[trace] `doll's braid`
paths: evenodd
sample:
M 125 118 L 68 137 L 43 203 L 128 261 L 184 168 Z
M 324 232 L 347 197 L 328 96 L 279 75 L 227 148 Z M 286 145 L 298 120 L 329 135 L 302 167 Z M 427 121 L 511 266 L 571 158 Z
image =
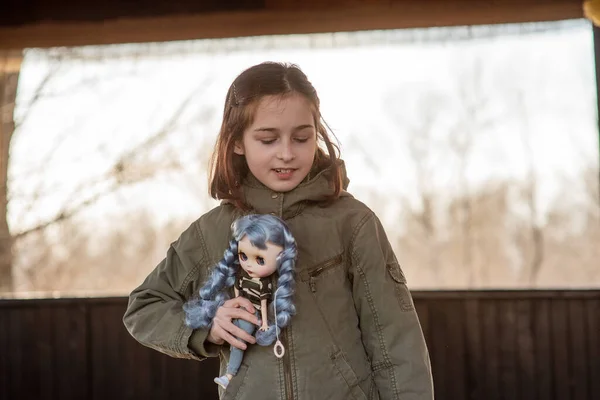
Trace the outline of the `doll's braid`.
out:
M 281 329 L 288 325 L 292 317 L 297 312 L 293 303 L 293 297 L 295 290 L 295 261 L 297 254 L 296 243 L 287 226 L 283 230 L 283 241 L 285 242 L 280 244 L 284 249 L 279 256 L 278 260 L 279 268 L 278 267 L 279 277 L 277 283 L 277 288 L 271 308 L 276 311 L 275 319 L 276 317 L 277 325 L 271 324 L 267 331 L 257 331 L 256 336 L 258 344 L 264 346 L 272 344 L 278 335 L 277 328 Z
M 237 262 L 237 241 L 231 240 L 229 243 L 229 247 L 225 250 L 223 258 L 219 261 L 212 271 L 209 278 L 199 291 L 200 297 L 192 300 L 183 305 L 186 315 L 185 323 L 193 329 L 210 327 L 217 310 L 229 297 L 228 290 L 223 290 L 233 286 L 235 282 L 235 265 Z

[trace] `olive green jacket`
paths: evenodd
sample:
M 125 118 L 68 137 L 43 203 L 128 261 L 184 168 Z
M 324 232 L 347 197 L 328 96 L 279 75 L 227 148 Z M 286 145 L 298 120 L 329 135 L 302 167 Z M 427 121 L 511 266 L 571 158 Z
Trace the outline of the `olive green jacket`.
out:
M 288 193 L 274 193 L 251 176 L 243 184 L 246 200 L 257 213 L 272 213 L 286 220 L 297 241 L 298 253 L 295 301 L 297 313 L 281 335 L 286 351 L 282 360 L 274 356 L 272 347 L 249 346 L 244 355 L 242 366 L 225 391 L 220 391 L 221 399 L 300 400 L 359 400 L 374 399 L 433 400 L 433 387 L 428 353 L 418 318 L 404 276 L 380 222 L 371 210 L 345 191 L 337 201 L 327 206 L 320 205 L 330 190 L 326 169 Z M 230 238 L 230 224 L 242 213 L 232 205 L 225 202 L 194 222 L 169 249 L 166 257 L 130 296 L 124 322 L 131 335 L 142 344 L 174 357 L 197 359 L 220 356 L 222 373 L 225 369 L 230 348 L 205 342 L 208 332 L 204 330 L 192 330 L 185 325 L 182 304 L 197 293 L 211 267 L 221 258 Z

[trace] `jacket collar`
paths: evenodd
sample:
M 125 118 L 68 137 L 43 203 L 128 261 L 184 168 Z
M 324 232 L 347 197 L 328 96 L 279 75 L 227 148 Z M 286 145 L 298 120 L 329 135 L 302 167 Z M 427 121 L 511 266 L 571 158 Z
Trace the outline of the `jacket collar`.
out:
M 252 208 L 252 213 L 265 214 L 272 214 L 287 219 L 291 218 L 299 214 L 308 204 L 324 202 L 333 192 L 333 188 L 328 183 L 329 169 L 327 168 L 320 171 L 311 171 L 310 175 L 316 174 L 303 182 L 294 189 L 288 192 L 282 193 L 273 191 L 260 182 L 260 181 L 249 172 L 242 184 L 243 193 L 245 198 L 245 202 Z M 339 197 L 352 196 L 344 190 L 346 190 L 349 183 L 347 176 L 344 162 L 340 160 L 340 166 L 343 178 L 343 189 Z

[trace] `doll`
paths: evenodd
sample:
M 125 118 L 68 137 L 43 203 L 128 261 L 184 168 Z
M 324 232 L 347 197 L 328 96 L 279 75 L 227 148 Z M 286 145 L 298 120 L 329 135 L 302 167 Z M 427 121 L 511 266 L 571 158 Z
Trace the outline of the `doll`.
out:
M 230 290 L 233 286 L 235 296 L 243 296 L 249 299 L 257 310 L 256 315 L 261 326 L 257 330 L 255 325 L 240 319 L 234 320 L 234 324 L 250 334 L 255 334 L 257 344 L 264 346 L 272 344 L 279 335 L 279 330 L 287 326 L 291 318 L 295 313 L 295 307 L 292 301 L 295 287 L 294 269 L 297 252 L 295 240 L 286 224 L 276 216 L 251 214 L 237 219 L 232 225 L 232 239 L 223 257 L 213 269 L 207 281 L 199 290 L 199 298 L 191 300 L 184 305 L 187 325 L 193 328 L 210 329 L 211 324 L 217 310 L 229 297 Z M 226 373 L 222 376 L 215 378 L 215 382 L 225 389 L 238 370 L 242 360 L 244 351 L 232 346 Z M 278 339 L 274 349 L 276 356 L 280 358 L 285 353 L 281 343 Z M 274 272 L 278 272 L 277 289 L 273 294 L 271 276 Z M 269 325 L 269 321 L 273 321 L 275 325 Z

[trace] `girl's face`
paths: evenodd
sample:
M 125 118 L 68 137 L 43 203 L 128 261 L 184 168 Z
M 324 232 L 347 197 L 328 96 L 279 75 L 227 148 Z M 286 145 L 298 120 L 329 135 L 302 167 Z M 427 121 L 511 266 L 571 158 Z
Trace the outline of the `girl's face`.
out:
M 277 268 L 277 257 L 283 250 L 283 248 L 272 243 L 268 242 L 266 250 L 261 249 L 252 245 L 252 244 L 248 237 L 244 236 L 238 243 L 238 254 L 240 265 L 248 274 L 251 278 L 263 278 L 269 276 L 275 272 Z
M 259 101 L 254 117 L 253 123 L 244 131 L 242 139 L 235 147 L 235 154 L 244 155 L 250 171 L 263 184 L 275 192 L 286 192 L 292 190 L 301 183 L 311 170 L 317 148 L 317 140 L 315 122 L 310 102 L 303 96 L 299 94 L 293 94 L 283 97 L 280 96 L 266 96 Z

